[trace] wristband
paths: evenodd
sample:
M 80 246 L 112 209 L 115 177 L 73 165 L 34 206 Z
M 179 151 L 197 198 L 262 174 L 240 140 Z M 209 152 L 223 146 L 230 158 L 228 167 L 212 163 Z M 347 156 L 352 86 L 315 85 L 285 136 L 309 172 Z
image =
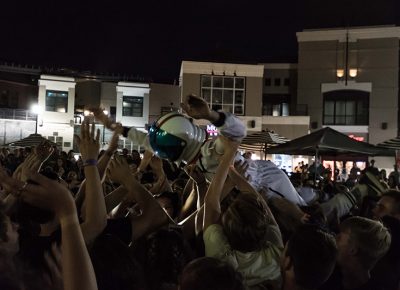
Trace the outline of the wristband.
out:
M 84 161 L 83 166 L 83 167 L 90 166 L 96 166 L 97 164 L 97 160 L 95 159 L 88 159 Z

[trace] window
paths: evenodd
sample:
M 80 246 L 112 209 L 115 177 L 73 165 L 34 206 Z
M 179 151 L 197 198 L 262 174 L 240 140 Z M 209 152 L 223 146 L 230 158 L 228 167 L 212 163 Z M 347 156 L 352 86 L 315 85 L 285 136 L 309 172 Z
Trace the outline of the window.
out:
M 280 86 L 281 84 L 281 79 L 279 78 L 275 78 L 274 81 L 274 85 L 276 86 Z
M 265 86 L 271 86 L 271 78 L 266 78 L 265 81 Z
M 324 125 L 368 125 L 369 121 L 369 93 L 361 91 L 351 90 L 341 90 L 339 91 L 335 91 L 324 94 L 324 106 L 323 119 Z
M 216 110 L 221 110 L 237 114 L 238 115 L 244 115 L 245 89 L 245 77 L 212 76 L 208 75 L 202 75 L 201 78 L 201 93 L 202 97 L 209 105 L 211 109 Z
M 268 116 L 289 116 L 289 109 L 290 95 L 284 94 L 264 94 L 263 97 L 263 103 L 262 114 Z
M 114 106 L 110 106 L 110 116 L 115 122 L 116 118 L 116 107 Z
M 142 97 L 128 96 L 123 96 L 122 116 L 135 117 L 143 117 L 143 99 Z
M 289 85 L 290 87 L 290 79 L 289 78 L 285 78 L 284 81 L 284 86 L 288 87 Z
M 63 113 L 67 113 L 68 111 L 68 93 L 69 92 L 65 91 L 46 90 L 46 111 Z

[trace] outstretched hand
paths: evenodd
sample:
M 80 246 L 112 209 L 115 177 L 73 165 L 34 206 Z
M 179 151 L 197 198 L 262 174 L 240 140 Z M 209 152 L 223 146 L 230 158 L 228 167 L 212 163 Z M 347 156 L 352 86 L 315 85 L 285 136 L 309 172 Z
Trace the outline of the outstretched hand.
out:
M 54 148 L 48 140 L 45 140 L 39 144 L 35 149 L 34 152 L 43 164 L 50 156 L 51 156 L 54 151 Z
M 231 180 L 236 181 L 240 180 L 242 178 L 249 182 L 251 181 L 251 176 L 247 174 L 246 173 L 246 172 L 249 167 L 249 165 L 247 161 L 245 160 L 241 161 L 238 161 L 234 162 L 234 166 L 230 168 L 228 175 L 231 179 Z
M 186 114 L 195 119 L 205 119 L 209 120 L 212 116 L 212 112 L 209 107 L 206 101 L 203 99 L 194 95 L 188 95 L 183 101 L 181 104 L 182 109 L 186 112 Z
M 91 124 L 86 120 L 82 122 L 81 128 L 81 132 L 80 137 L 75 135 L 76 140 L 80 150 L 83 160 L 93 159 L 97 161 L 100 147 L 99 141 L 100 137 L 100 130 L 95 128 L 95 124 L 93 123 Z M 95 134 L 96 131 L 96 136 Z
M 30 183 L 25 184 L 19 189 L 20 196 L 24 201 L 38 207 L 43 209 L 52 210 L 60 220 L 65 217 L 75 214 L 76 209 L 72 195 L 66 187 L 59 182 L 48 178 L 38 173 L 31 173 L 28 179 L 32 181 L 36 184 Z
M 20 180 L 24 182 L 25 182 L 28 180 L 28 176 L 30 172 L 37 172 L 40 170 L 42 163 L 43 163 L 38 155 L 34 153 L 31 153 L 23 163 L 21 169 L 21 173 Z M 48 158 L 47 156 L 46 160 Z
M 116 154 L 115 153 L 114 157 L 111 161 L 108 168 L 107 169 L 107 174 L 110 178 L 113 181 L 120 184 L 124 184 L 126 180 L 130 178 L 131 176 L 129 166 L 126 160 L 122 157 Z
M 117 132 L 118 134 L 122 134 L 123 130 L 122 125 L 123 124 L 115 122 L 109 117 L 105 114 L 104 113 L 102 108 L 92 108 L 91 110 L 93 113 L 96 119 L 102 123 L 107 129 Z

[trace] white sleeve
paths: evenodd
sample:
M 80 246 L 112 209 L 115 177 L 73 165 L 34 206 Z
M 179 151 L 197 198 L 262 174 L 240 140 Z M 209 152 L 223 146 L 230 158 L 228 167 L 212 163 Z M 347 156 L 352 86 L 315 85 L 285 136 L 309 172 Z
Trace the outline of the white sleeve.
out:
M 218 127 L 220 134 L 236 141 L 241 141 L 246 135 L 246 128 L 243 122 L 238 117 L 231 113 L 227 112 L 222 112 L 225 116 L 225 120 L 224 124 L 220 127 Z
M 146 150 L 148 150 L 153 151 L 150 144 L 148 134 L 139 130 L 138 131 L 135 127 L 131 127 L 128 132 L 127 134 L 127 138 L 141 146 L 144 146 Z
M 218 128 L 220 134 L 233 140 L 239 142 L 243 141 L 242 140 L 246 135 L 246 128 L 244 124 L 238 117 L 231 113 L 227 112 L 219 112 L 224 114 L 225 116 L 224 124 Z M 223 154 L 223 146 L 221 140 L 220 141 L 218 137 L 215 143 L 215 151 L 219 154 Z

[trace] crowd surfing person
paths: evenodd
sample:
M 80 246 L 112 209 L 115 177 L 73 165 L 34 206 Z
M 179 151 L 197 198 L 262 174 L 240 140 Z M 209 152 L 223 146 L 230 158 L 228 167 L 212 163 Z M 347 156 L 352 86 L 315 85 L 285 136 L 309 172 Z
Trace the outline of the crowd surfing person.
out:
M 93 109 L 95 117 L 108 128 L 121 134 L 151 151 L 159 157 L 175 163 L 179 166 L 196 163 L 205 175 L 209 183 L 215 174 L 218 166 L 218 160 L 225 150 L 220 137 L 213 139 L 207 139 L 207 134 L 205 130 L 193 124 L 192 120 L 177 112 L 172 112 L 161 117 L 150 127 L 149 133 L 145 133 L 133 127 L 129 128 L 115 122 L 103 113 L 102 109 Z M 254 188 L 270 197 L 275 196 L 282 196 L 299 205 L 307 205 L 289 181 L 288 177 L 270 161 L 258 160 L 249 163 L 248 174 L 252 176 L 250 183 Z M 234 115 L 228 112 L 217 112 L 211 110 L 205 100 L 193 95 L 188 95 L 180 106 L 191 119 L 206 119 L 219 129 L 219 136 L 227 137 L 240 143 L 246 135 L 246 129 L 242 121 Z M 237 152 L 234 159 L 239 160 L 245 159 Z
M 139 134 L 135 128 L 125 128 L 97 113 L 101 121 L 115 131 L 106 150 L 99 152 L 99 132 L 92 123 L 85 119 L 76 140 L 81 158 L 74 162 L 73 153 L 61 154 L 44 142 L 27 155 L 19 151 L 18 158 L 8 158 L 15 163 L 10 166 L 3 165 L 0 171 L 1 198 L 0 215 L 0 289 L 150 289 L 273 289 L 372 289 L 393 290 L 399 287 L 400 192 L 396 190 L 385 192 L 368 172 L 360 174 L 360 183 L 352 191 L 336 193 L 327 200 L 310 199 L 307 204 L 293 193 L 289 179 L 281 177 L 279 169 L 269 163 L 238 159 L 238 147 L 244 135 L 243 126 L 233 114 L 210 111 L 198 97 L 191 101 L 189 97 L 182 106 L 191 118 L 207 118 L 220 127 L 222 134 L 215 140 L 208 141 L 200 130 L 181 114 L 171 114 L 169 119 L 161 117 L 152 128 L 149 135 Z M 149 142 L 142 156 L 135 151 L 117 151 L 120 134 L 142 139 L 144 145 Z M 176 133 L 183 130 L 181 125 L 200 138 L 194 141 Z M 361 205 L 368 202 L 370 211 L 356 211 L 353 204 Z M 169 161 L 184 161 L 185 168 L 175 166 Z M 13 154 L 2 149 L 1 155 Z M 165 141 L 161 136 L 170 136 Z M 64 162 L 56 162 L 60 157 Z

